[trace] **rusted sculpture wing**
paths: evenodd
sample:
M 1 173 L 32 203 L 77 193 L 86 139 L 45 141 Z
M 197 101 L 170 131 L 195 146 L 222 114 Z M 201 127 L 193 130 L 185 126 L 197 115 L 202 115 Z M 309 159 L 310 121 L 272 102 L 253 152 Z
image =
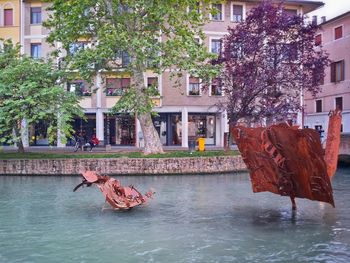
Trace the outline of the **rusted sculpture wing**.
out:
M 147 199 L 152 198 L 154 192 L 150 191 L 143 195 L 135 188 L 132 186 L 125 187 L 121 185 L 119 181 L 115 179 L 108 176 L 103 176 L 99 175 L 92 171 L 87 171 L 82 173 L 83 177 L 82 183 L 76 186 L 73 191 L 76 191 L 80 186 L 85 185 L 89 186 L 95 184 L 101 191 L 105 197 L 106 201 L 115 209 L 122 209 L 126 210 L 141 204 L 146 203 Z
M 334 111 L 330 111 L 329 116 L 329 121 L 327 139 L 326 141 L 325 156 L 324 158 L 327 165 L 327 173 L 330 178 L 332 178 L 336 172 L 338 159 L 339 150 L 340 142 L 341 124 L 342 120 L 341 112 L 340 110 L 336 110 Z
M 249 128 L 237 126 L 232 129 L 232 133 L 244 160 L 249 170 L 254 192 L 260 192 L 267 191 L 284 196 L 297 197 L 326 202 L 334 206 L 331 183 L 327 173 L 327 169 L 326 164 L 323 158 L 323 150 L 321 146 L 319 135 L 315 130 L 309 129 L 305 129 L 299 130 L 286 124 L 274 125 L 268 128 Z

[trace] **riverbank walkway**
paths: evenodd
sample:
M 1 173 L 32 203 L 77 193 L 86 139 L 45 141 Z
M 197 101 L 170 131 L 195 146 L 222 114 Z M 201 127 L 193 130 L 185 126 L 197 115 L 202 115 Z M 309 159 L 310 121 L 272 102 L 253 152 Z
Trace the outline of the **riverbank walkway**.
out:
M 72 146 L 63 147 L 49 146 L 31 146 L 25 148 L 25 152 L 42 153 L 64 153 L 68 154 L 70 153 L 74 154 L 89 153 L 89 151 L 83 151 L 79 150 L 76 152 L 74 152 L 74 147 Z M 100 146 L 93 148 L 92 153 L 119 153 L 138 152 L 142 152 L 143 148 L 139 148 L 134 146 L 115 146 L 107 147 L 103 146 Z M 178 146 L 163 146 L 164 152 L 179 151 L 189 151 L 189 149 L 184 147 Z M 0 152 L 17 152 L 17 147 L 9 146 L 0 146 Z M 206 146 L 205 149 L 207 151 L 221 151 L 225 149 L 222 147 L 210 146 Z M 237 145 L 233 145 L 230 150 L 237 150 Z

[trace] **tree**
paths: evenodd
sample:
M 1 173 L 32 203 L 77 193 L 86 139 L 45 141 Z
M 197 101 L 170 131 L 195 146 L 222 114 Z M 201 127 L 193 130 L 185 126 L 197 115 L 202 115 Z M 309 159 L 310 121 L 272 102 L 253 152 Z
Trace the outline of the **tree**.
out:
M 152 97 L 158 95 L 157 89 L 145 87 L 144 76 L 147 69 L 159 74 L 167 70 L 172 71 L 174 76 L 179 76 L 183 70 L 206 78 L 217 73 L 214 67 L 206 62 L 211 58 L 204 46 L 198 44 L 197 38 L 204 38 L 201 28 L 210 10 L 210 0 L 201 1 L 191 0 L 170 1 L 152 0 L 72 0 L 68 1 L 60 0 L 54 0 L 51 8 L 52 14 L 46 24 L 52 31 L 49 37 L 49 42 L 60 41 L 66 52 L 76 42 L 83 39 L 91 43 L 88 47 L 81 50 L 73 56 L 66 56 L 68 70 L 78 69 L 83 78 L 91 79 L 94 74 L 103 71 L 114 71 L 121 66 L 116 58 L 120 58 L 127 53 L 130 58 L 130 62 L 126 68 L 131 73 L 134 85 L 121 97 L 114 110 L 132 112 L 138 116 L 145 141 L 144 154 L 163 152 L 162 145 L 152 121 L 151 114 L 153 107 Z
M 229 33 L 223 40 L 224 49 L 217 62 L 222 63 L 223 67 L 218 79 L 224 88 L 224 92 L 227 100 L 221 104 L 227 111 L 230 125 L 236 125 L 238 121 L 257 122 L 264 119 L 270 122 L 279 121 L 293 116 L 301 109 L 300 100 L 304 92 L 310 92 L 315 96 L 319 91 L 325 74 L 324 69 L 329 64 L 328 55 L 319 47 L 315 47 L 315 36 L 318 26 L 305 22 L 304 17 L 297 15 L 290 15 L 283 9 L 282 4 L 275 5 L 269 1 L 265 1 L 250 11 L 245 21 L 233 28 L 228 29 Z
M 15 143 L 18 147 L 18 152 L 24 152 L 23 142 L 21 136 L 21 129 L 22 121 L 25 120 L 28 126 L 43 121 L 48 121 L 50 138 L 53 139 L 57 134 L 57 129 L 62 134 L 70 135 L 71 129 L 71 122 L 74 116 L 82 116 L 81 108 L 78 105 L 78 99 L 74 94 L 66 92 L 59 83 L 63 76 L 62 72 L 54 69 L 53 64 L 49 61 L 36 60 L 28 57 L 19 55 L 19 45 L 15 46 L 9 41 L 5 41 L 3 47 L 0 52 L 0 142 L 5 143 Z

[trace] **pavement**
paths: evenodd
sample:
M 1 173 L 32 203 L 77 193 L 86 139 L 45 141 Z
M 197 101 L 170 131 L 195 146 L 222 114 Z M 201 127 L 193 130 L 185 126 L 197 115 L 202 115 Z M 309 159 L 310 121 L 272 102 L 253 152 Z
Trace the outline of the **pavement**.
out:
M 110 147 L 102 146 L 97 147 L 93 148 L 92 152 L 97 153 L 113 153 L 136 152 L 142 152 L 143 148 L 139 148 L 134 146 L 108 146 Z M 31 146 L 25 148 L 25 152 L 36 152 L 41 153 L 45 152 L 56 153 L 74 153 L 74 148 L 71 146 L 62 147 L 50 146 Z M 178 146 L 163 146 L 164 151 L 187 151 L 189 148 Z M 0 151 L 7 152 L 17 152 L 17 147 L 11 146 L 0 146 Z M 211 146 L 206 146 L 206 151 L 213 151 L 224 150 L 223 147 Z M 237 150 L 237 148 L 234 144 L 231 148 L 233 150 Z M 77 153 L 81 153 L 80 149 Z

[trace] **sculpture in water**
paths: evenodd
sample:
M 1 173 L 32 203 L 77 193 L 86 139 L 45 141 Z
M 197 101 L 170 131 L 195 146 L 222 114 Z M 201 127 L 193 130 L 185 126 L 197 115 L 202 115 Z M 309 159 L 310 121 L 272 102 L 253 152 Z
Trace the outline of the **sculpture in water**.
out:
M 284 196 L 290 196 L 293 209 L 296 209 L 295 197 L 304 198 L 330 203 L 334 207 L 334 203 L 330 178 L 334 175 L 336 169 L 340 136 L 341 115 L 339 111 L 330 112 L 330 118 L 326 150 L 326 156 L 321 144 L 319 133 L 312 129 L 301 129 L 284 124 L 274 125 L 267 128 L 250 128 L 237 126 L 232 129 L 232 133 L 244 160 L 249 170 L 252 183 L 253 192 L 260 192 L 267 191 Z
M 84 185 L 89 186 L 95 184 L 101 191 L 105 197 L 106 201 L 115 209 L 127 210 L 139 205 L 146 203 L 147 199 L 152 198 L 155 192 L 150 191 L 143 195 L 133 186 L 122 186 L 119 181 L 115 179 L 108 176 L 103 176 L 99 175 L 92 171 L 87 171 L 82 173 L 83 177 L 83 181 L 75 187 L 73 191 L 75 191 L 80 187 Z

